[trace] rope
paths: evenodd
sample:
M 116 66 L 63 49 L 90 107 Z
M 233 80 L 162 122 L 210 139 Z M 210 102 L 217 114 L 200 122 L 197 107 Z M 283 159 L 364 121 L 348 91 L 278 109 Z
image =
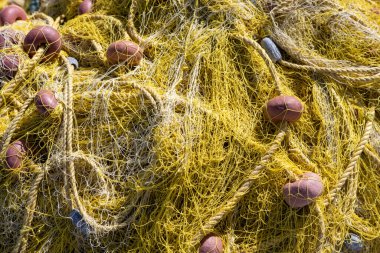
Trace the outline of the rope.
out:
M 320 73 L 328 75 L 341 81 L 355 83 L 368 83 L 375 82 L 380 80 L 380 67 L 369 67 L 365 66 L 351 67 L 346 67 L 336 68 L 328 67 L 312 66 L 314 61 L 316 61 L 323 65 L 323 61 L 318 59 L 314 59 L 311 61 L 302 55 L 302 52 L 296 48 L 289 45 L 290 42 L 284 42 L 284 39 L 286 39 L 286 35 L 281 35 L 281 32 L 277 31 L 278 32 L 274 34 L 273 38 L 280 47 L 286 51 L 291 57 L 307 65 L 302 65 L 282 60 L 278 61 L 281 65 L 290 68 L 306 71 L 311 71 Z M 356 77 L 342 76 L 337 74 L 357 74 L 359 73 L 368 73 L 373 74 L 372 76 Z
M 291 154 L 297 158 L 300 162 L 302 162 L 312 168 L 317 170 L 317 166 L 313 163 L 310 160 L 299 148 L 293 148 L 288 150 L 290 154 Z
M 69 172 L 70 163 L 68 160 L 71 154 L 70 155 L 68 151 L 71 149 L 72 152 L 72 143 L 67 143 L 70 135 L 71 136 L 70 141 L 72 142 L 72 129 L 69 136 L 68 128 L 71 126 L 71 130 L 72 128 L 73 120 L 68 118 L 69 113 L 72 109 L 72 101 L 70 104 L 70 98 L 69 94 L 71 89 L 69 83 L 72 82 L 72 75 L 69 75 L 68 78 L 69 79 L 66 84 L 63 93 L 65 104 L 63 116 L 63 129 L 62 127 L 64 142 L 64 150 L 66 159 L 65 163 L 66 163 L 64 174 L 64 194 L 66 194 L 67 199 L 70 210 L 73 209 L 72 204 L 70 193 L 69 177 L 70 171 Z M 62 59 L 69 73 L 73 72 L 73 66 L 69 62 L 65 56 L 61 55 L 61 59 Z
M 112 225 L 102 225 L 96 222 L 96 220 L 88 214 L 86 209 L 83 205 L 80 199 L 77 187 L 74 164 L 73 157 L 72 140 L 73 142 L 73 112 L 72 108 L 73 104 L 72 94 L 73 78 L 73 67 L 66 58 L 62 57 L 66 65 L 68 73 L 68 80 L 66 85 L 65 94 L 67 101 L 66 110 L 66 114 L 67 119 L 65 128 L 66 136 L 66 154 L 67 158 L 66 165 L 66 169 L 68 173 L 68 178 L 70 183 L 73 196 L 73 201 L 78 208 L 82 215 L 85 222 L 93 228 L 97 232 L 109 232 L 117 230 L 123 228 L 129 224 L 126 222 L 120 223 L 116 223 Z
M 20 253 L 25 252 L 27 246 L 28 236 L 28 228 L 30 227 L 33 220 L 34 214 L 35 209 L 37 201 L 38 191 L 39 186 L 45 174 L 45 170 L 43 170 L 37 165 L 32 162 L 31 161 L 30 167 L 33 168 L 33 166 L 37 172 L 38 170 L 38 172 L 29 190 L 29 194 L 26 206 L 26 211 L 23 218 L 22 228 L 18 239 L 16 245 L 13 250 L 12 253 Z
M 350 177 L 350 179 L 347 184 L 347 191 L 346 196 L 347 196 L 344 201 L 343 206 L 342 208 L 343 212 L 348 213 L 353 211 L 355 207 L 357 200 L 357 193 L 359 177 L 358 171 L 358 167 L 356 165 Z
M 103 169 L 97 164 L 95 160 L 90 158 L 86 155 L 80 151 L 78 151 L 73 153 L 72 152 L 72 157 L 77 159 L 81 159 L 87 163 L 92 167 L 94 168 L 98 175 L 100 180 L 103 184 L 105 187 L 107 184 L 107 182 L 105 178 L 105 174 L 103 173 Z
M 100 14 L 90 14 L 85 17 L 91 20 L 105 20 L 107 22 L 112 24 L 118 28 L 118 29 L 126 34 L 125 30 L 121 21 L 118 19 L 111 16 L 104 15 Z
M 304 56 L 304 52 L 303 52 L 296 46 L 291 38 L 279 29 L 275 27 L 273 32 L 271 36 L 271 39 L 282 49 L 290 56 L 294 59 L 302 63 L 309 65 L 314 65 L 314 61 L 315 62 L 319 60 L 322 66 L 322 61 L 318 59 L 314 59 L 314 57 L 311 61 L 310 59 Z
M 61 16 L 58 16 L 55 20 L 53 24 L 51 26 L 55 28 L 55 29 L 59 29 L 58 28 L 60 25 L 62 18 Z
M 14 95 L 10 97 L 9 98 L 9 103 L 13 105 L 16 110 L 20 109 L 22 106 L 23 105 L 15 95 Z
M 103 54 L 103 46 L 102 48 L 101 44 L 94 40 L 91 40 L 91 44 L 99 56 L 99 58 L 102 58 Z
M 299 46 L 294 43 L 293 39 L 286 34 L 276 26 L 275 26 L 271 35 L 271 39 L 292 58 L 304 64 L 309 66 L 304 66 L 287 62 L 285 64 L 289 65 L 289 67 L 294 68 L 301 68 L 305 70 L 310 66 L 315 67 L 314 65 L 319 65 L 315 68 L 321 68 L 318 66 L 322 66 L 331 63 L 331 60 L 316 58 L 305 48 L 306 52 L 301 50 Z M 355 73 L 361 73 L 361 69 L 369 68 L 373 69 L 373 73 L 378 73 L 379 67 L 357 67 L 357 70 L 360 69 L 360 71 Z M 339 68 L 331 68 L 334 69 L 341 69 Z M 306 54 L 309 57 L 305 57 Z M 349 69 L 354 67 L 348 67 Z M 309 71 L 313 69 L 309 69 Z
M 326 227 L 324 219 L 324 216 L 319 203 L 317 203 L 319 202 L 315 203 L 315 209 L 316 211 L 318 216 L 319 226 L 318 245 L 316 251 L 318 253 L 323 253 L 325 248 L 324 249 L 325 235 Z
M 272 76 L 274 80 L 275 86 L 277 93 L 281 95 L 282 94 L 281 87 L 281 82 L 278 74 L 274 64 L 266 52 L 260 45 L 260 44 L 255 41 L 245 37 L 237 36 L 237 37 L 245 43 L 251 46 L 258 52 L 265 62 L 269 69 Z
M 119 85 L 130 85 L 132 88 L 140 90 L 142 93 L 149 101 L 153 106 L 154 111 L 158 114 L 163 111 L 163 101 L 162 97 L 154 88 L 144 85 L 133 82 L 130 82 L 126 80 L 121 81 L 109 80 L 107 81 L 102 82 L 105 83 L 111 83 Z M 97 95 L 101 95 L 101 93 L 96 92 Z M 115 93 L 117 92 L 111 91 L 108 92 Z M 104 89 L 103 92 L 107 92 Z M 90 93 L 85 93 L 88 94 Z
M 35 97 L 30 97 L 30 98 L 26 100 L 22 107 L 16 116 L 9 125 L 5 132 L 4 133 L 2 138 L 1 149 L 1 154 L 3 154 L 10 143 L 10 142 L 12 138 L 13 134 L 17 128 L 17 125 L 19 122 L 23 117 L 25 112 L 28 108 L 31 103 L 33 102 L 34 98 Z
M 131 82 L 133 83 L 129 83 L 125 81 L 119 81 L 120 85 L 127 84 L 131 85 L 132 88 L 138 89 L 145 95 L 152 104 L 153 105 L 156 112 L 157 113 L 159 113 L 163 111 L 163 102 L 160 95 L 152 88 L 147 86 L 143 86 L 137 83 Z
M 143 48 L 144 46 L 143 44 L 144 42 L 142 38 L 137 31 L 137 30 L 134 24 L 134 21 L 136 13 L 138 1 L 136 0 L 132 0 L 131 2 L 130 9 L 127 22 L 127 32 L 130 38 L 135 42 L 142 45 Z
M 65 85 L 65 89 L 63 93 L 63 101 L 65 101 L 64 108 L 63 119 L 62 117 L 61 133 L 58 135 L 63 139 L 64 143 L 63 145 L 66 145 L 67 132 L 67 123 L 68 125 L 67 113 L 68 107 L 67 109 L 68 104 L 68 100 L 67 93 L 68 85 Z M 72 206 L 70 195 L 70 190 L 68 177 L 69 177 L 68 169 L 66 164 L 64 171 L 63 184 L 64 182 L 63 191 L 63 195 L 66 196 L 66 197 L 70 211 L 73 209 Z M 62 55 L 61 54 L 61 58 L 64 62 L 66 65 L 67 58 Z M 63 148 L 65 155 L 65 157 L 69 157 L 66 151 L 66 146 Z
M 344 172 L 341 177 L 336 186 L 330 193 L 328 198 L 325 202 L 325 205 L 328 205 L 330 200 L 335 203 L 337 196 L 338 192 L 342 189 L 348 179 L 355 171 L 356 164 L 360 157 L 365 147 L 365 146 L 369 140 L 371 132 L 372 132 L 373 120 L 375 115 L 375 111 L 372 107 L 370 111 L 368 114 L 368 122 L 366 123 L 365 130 L 363 136 L 360 141 L 353 153 L 349 162 L 349 164 Z
M 366 155 L 372 159 L 375 163 L 377 163 L 378 166 L 380 166 L 380 159 L 378 155 L 377 155 L 369 149 L 366 146 L 364 150 L 364 151 Z
M 363 73 L 371 73 L 376 74 L 380 73 L 380 67 L 367 67 L 363 66 L 357 67 L 343 67 L 339 68 L 325 67 L 303 65 L 301 65 L 294 63 L 289 62 L 284 60 L 280 60 L 279 63 L 284 66 L 287 67 L 300 70 L 309 71 L 319 72 L 327 74 L 336 74 Z
M 272 15 L 272 19 L 274 19 L 274 16 L 279 15 L 279 13 L 284 13 L 288 14 L 294 12 L 294 10 L 299 9 L 303 6 L 299 6 L 295 5 L 295 1 L 293 0 L 282 0 L 275 3 L 277 4 L 270 12 L 271 17 Z M 333 8 L 338 9 L 342 8 L 341 7 L 335 3 L 331 1 L 322 0 L 320 1 L 313 1 L 313 4 L 317 6 L 321 9 L 324 7 L 325 8 L 329 10 Z
M 250 190 L 254 182 L 255 177 L 266 167 L 265 164 L 268 163 L 271 158 L 280 146 L 285 137 L 287 130 L 286 124 L 284 124 L 275 138 L 272 144 L 269 149 L 266 153 L 261 159 L 259 163 L 253 170 L 249 175 L 247 179 L 245 179 L 239 189 L 235 193 L 233 197 L 229 200 L 225 204 L 218 213 L 211 217 L 202 227 L 202 229 L 193 240 L 193 244 L 197 244 L 201 240 L 203 236 L 209 232 L 229 213 L 234 209 L 239 202 Z
M 380 87 L 378 83 L 376 83 L 380 80 L 380 76 L 379 74 L 377 75 L 361 77 L 354 77 L 342 76 L 338 76 L 337 79 L 339 79 L 341 81 L 355 83 L 364 83 L 362 84 L 376 82 L 375 84 L 376 86 L 374 87 Z
M 279 11 L 280 10 L 285 11 L 283 10 L 287 10 L 292 7 L 293 9 L 292 5 L 294 2 L 294 0 L 281 0 L 283 1 L 278 1 L 276 2 L 276 6 L 272 9 L 270 13 L 271 13 L 271 14 Z
M 95 52 L 95 54 L 90 56 L 87 53 L 86 57 L 88 58 L 86 58 L 89 62 L 94 61 L 98 63 L 104 63 L 104 55 L 103 48 L 100 43 L 94 40 L 88 40 L 88 42 L 91 46 L 92 51 L 90 52 Z M 71 56 L 80 59 L 84 57 L 80 51 L 73 45 L 68 42 L 70 41 L 66 41 L 66 43 L 63 43 L 62 47 L 64 51 L 65 51 Z M 71 38 L 85 40 L 81 38 L 71 34 L 70 36 Z M 88 48 L 85 49 L 88 50 Z
M 30 72 L 34 69 L 41 58 L 44 54 L 44 49 L 40 48 L 30 61 L 20 70 L 19 70 L 14 79 L 10 82 L 2 89 L 0 99 L 0 108 L 4 105 L 5 101 L 5 98 L 9 95 L 13 95 L 23 82 L 24 80 L 25 82 L 25 77 L 29 75 Z
M 41 12 L 37 12 L 33 14 L 28 18 L 32 20 L 36 19 L 40 19 L 45 21 L 47 25 L 51 25 L 51 27 L 54 23 L 54 19 L 49 16 Z

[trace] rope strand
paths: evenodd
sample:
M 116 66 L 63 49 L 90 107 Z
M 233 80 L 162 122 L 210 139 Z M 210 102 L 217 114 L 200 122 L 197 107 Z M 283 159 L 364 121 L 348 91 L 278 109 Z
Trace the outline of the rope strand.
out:
M 29 74 L 36 66 L 44 54 L 44 49 L 40 48 L 30 61 L 28 61 L 22 69 L 18 71 L 18 72 L 15 77 L 11 82 L 4 86 L 2 90 L 1 89 L 0 104 L 0 108 L 3 107 L 6 101 L 4 100 L 10 95 L 12 95 L 18 90 L 25 79 Z
M 23 118 L 26 111 L 29 107 L 30 105 L 33 101 L 34 97 L 31 97 L 25 101 L 24 104 L 16 116 L 9 125 L 2 137 L 2 141 L 0 151 L 1 149 L 1 154 L 4 154 L 5 150 L 8 146 L 9 145 L 13 135 L 17 128 L 17 126 L 21 119 Z
M 371 108 L 371 109 L 368 114 L 368 120 L 366 124 L 363 136 L 360 141 L 356 148 L 352 154 L 351 158 L 347 167 L 343 174 L 341 176 L 337 184 L 333 190 L 329 193 L 329 198 L 325 201 L 325 205 L 327 205 L 331 202 L 335 203 L 338 193 L 343 187 L 348 179 L 355 170 L 356 165 L 364 149 L 366 144 L 368 143 L 372 129 L 375 112 L 374 108 Z
M 282 94 L 281 86 L 281 82 L 278 74 L 274 64 L 264 49 L 255 41 L 245 37 L 238 36 L 238 38 L 244 42 L 245 43 L 251 46 L 258 52 L 265 62 L 269 69 L 273 79 L 274 79 L 274 81 L 277 93 L 280 95 Z
M 270 147 L 266 153 L 261 159 L 259 163 L 252 171 L 246 179 L 235 193 L 234 196 L 225 203 L 219 212 L 212 216 L 202 227 L 202 229 L 193 240 L 193 244 L 197 244 L 202 239 L 205 234 L 209 232 L 229 213 L 233 210 L 240 201 L 250 190 L 254 182 L 254 180 L 258 175 L 266 166 L 266 165 L 274 154 L 277 151 L 285 137 L 287 129 L 286 123 L 284 124 L 275 138 L 273 142 Z
M 46 169 L 42 170 L 39 166 L 30 161 L 30 167 L 33 168 L 34 166 L 34 170 L 38 171 L 32 184 L 29 190 L 29 193 L 27 202 L 26 207 L 26 211 L 23 218 L 22 228 L 19 237 L 12 253 L 21 253 L 25 252 L 27 246 L 28 236 L 28 228 L 30 227 L 33 220 L 34 214 L 35 209 L 37 201 L 38 191 L 40 184 L 45 174 Z

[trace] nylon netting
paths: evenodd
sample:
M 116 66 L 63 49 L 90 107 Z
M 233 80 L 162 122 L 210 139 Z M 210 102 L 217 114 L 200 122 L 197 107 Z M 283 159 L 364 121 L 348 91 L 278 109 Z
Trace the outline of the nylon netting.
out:
M 0 51 L 2 78 L 0 102 L 0 123 L 2 167 L 0 174 L 0 250 L 6 252 L 197 252 L 203 237 L 212 232 L 222 239 L 224 252 L 351 252 L 353 247 L 347 238 L 358 237 L 364 252 L 380 251 L 379 190 L 380 173 L 380 123 L 379 119 L 380 73 L 380 2 L 361 0 L 354 1 L 302 0 L 265 1 L 231 0 L 162 1 L 94 0 L 92 13 L 78 15 L 79 1 L 42 1 L 41 11 L 29 15 L 28 19 L 0 27 L 0 33 L 8 45 Z M 301 179 L 305 172 L 312 172 L 321 176 L 324 189 L 322 195 L 303 208 L 292 208 L 284 202 L 283 189 L 285 184 Z M 264 117 L 263 109 L 268 101 L 279 95 L 295 96 L 301 100 L 304 108 L 300 119 L 293 123 L 273 123 Z M 133 41 L 144 54 L 140 63 L 133 66 L 124 62 L 112 65 L 107 61 L 106 54 L 109 44 L 120 40 Z M 43 62 L 51 47 L 57 43 L 58 39 L 41 44 L 32 55 L 24 47 L 30 30 L 46 25 L 57 30 L 62 41 L 62 50 L 53 51 L 53 58 Z M 55 109 L 36 107 L 35 103 L 44 96 L 41 89 L 57 98 Z M 16 156 L 22 158 L 21 165 L 12 167 L 6 164 L 8 148 L 19 148 Z M 272 49 L 280 52 L 282 57 L 274 60 L 273 51 L 265 50 L 259 43 L 265 38 L 270 38 Z M 17 67 L 10 70 L 5 58 L 10 56 Z M 79 68 L 74 68 L 75 58 L 79 63 Z

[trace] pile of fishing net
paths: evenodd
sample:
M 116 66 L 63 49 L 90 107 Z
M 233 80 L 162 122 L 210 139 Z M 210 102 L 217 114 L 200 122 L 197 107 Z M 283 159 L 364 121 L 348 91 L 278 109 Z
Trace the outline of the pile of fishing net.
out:
M 0 193 L 0 252 L 352 252 L 380 252 L 380 105 L 380 2 L 365 0 L 255 0 L 164 1 L 110 0 L 54 1 L 25 1 L 25 10 L 41 9 L 28 15 L 19 7 L 12 5 L 0 11 L 0 72 L 1 76 L 0 117 L 1 150 Z

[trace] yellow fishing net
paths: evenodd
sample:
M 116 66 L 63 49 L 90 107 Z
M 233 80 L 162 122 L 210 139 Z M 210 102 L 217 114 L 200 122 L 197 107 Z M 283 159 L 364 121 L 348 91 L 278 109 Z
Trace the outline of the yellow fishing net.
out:
M 380 252 L 380 236 L 380 117 L 380 2 L 366 0 L 346 1 L 318 0 L 219 0 L 173 1 L 94 0 L 92 13 L 78 15 L 79 1 L 62 1 L 43 2 L 41 8 L 47 15 L 38 12 L 21 21 L 1 27 L 0 31 L 12 29 L 26 34 L 36 26 L 45 25 L 55 27 L 62 36 L 62 51 L 55 60 L 39 64 L 44 52 L 42 47 L 32 59 L 23 51 L 23 40 L 9 48 L 1 49 L 1 55 L 12 54 L 19 56 L 20 65 L 15 78 L 3 82 L 0 100 L 1 157 L 4 162 L 0 174 L 0 248 L 2 252 L 198 252 L 202 238 L 211 232 L 221 238 L 224 252 L 314 252 Z M 285 184 L 300 179 L 305 172 L 313 172 L 321 176 L 324 187 L 323 194 L 303 208 L 292 208 L 284 202 L 283 189 Z M 264 117 L 263 109 L 268 101 L 280 94 L 299 97 L 304 107 L 302 117 L 295 123 L 272 123 Z M 109 44 L 119 40 L 133 41 L 145 50 L 140 66 L 129 67 L 125 64 L 112 65 L 107 62 L 106 53 Z M 52 90 L 59 104 L 49 115 L 39 113 L 34 103 L 35 95 L 41 90 Z M 5 163 L 7 149 L 20 139 L 28 149 L 19 167 L 11 169 Z M 266 51 L 259 43 L 266 37 L 271 39 Z M 68 56 L 76 58 L 79 62 L 78 70 L 71 65 Z M 277 48 L 283 57 L 273 58 Z

